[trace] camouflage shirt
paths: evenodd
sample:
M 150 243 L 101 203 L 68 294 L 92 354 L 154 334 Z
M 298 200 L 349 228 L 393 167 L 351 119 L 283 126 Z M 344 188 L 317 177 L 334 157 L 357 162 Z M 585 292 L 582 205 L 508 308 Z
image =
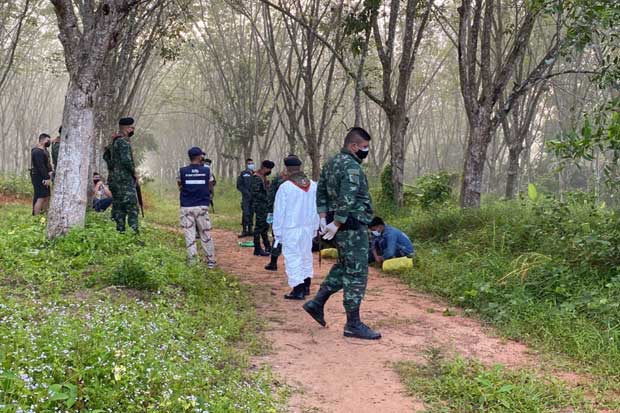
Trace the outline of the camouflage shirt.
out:
M 104 153 L 104 156 L 110 170 L 109 182 L 117 183 L 126 183 L 133 182 L 133 178 L 135 175 L 135 166 L 132 149 L 129 140 L 125 137 L 116 137 L 113 142 L 106 150 L 109 154 L 110 163 Z
M 367 224 L 373 219 L 373 210 L 367 178 L 361 167 L 361 161 L 358 157 L 343 149 L 340 153 L 328 160 L 322 168 L 317 190 L 317 209 L 319 213 L 334 212 L 334 220 L 344 224 L 349 216 L 353 217 L 363 223 Z
M 286 181 L 286 177 L 285 179 L 281 174 L 278 174 L 271 182 L 268 193 L 269 201 L 269 206 L 268 211 L 273 214 L 273 208 L 277 191 L 280 185 Z
M 251 180 L 251 193 L 253 204 L 254 210 L 263 212 L 268 211 L 269 205 L 269 199 L 268 194 L 269 186 L 268 182 L 266 178 L 258 174 L 253 174 Z
M 55 170 L 57 169 L 57 165 L 59 153 L 60 142 L 56 141 L 51 144 L 51 151 L 52 161 L 54 169 Z

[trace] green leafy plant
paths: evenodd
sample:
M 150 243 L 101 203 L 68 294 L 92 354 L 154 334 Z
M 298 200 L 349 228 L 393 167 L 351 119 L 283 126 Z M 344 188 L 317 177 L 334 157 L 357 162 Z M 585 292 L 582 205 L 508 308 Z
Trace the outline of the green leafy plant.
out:
M 431 174 L 425 175 L 417 179 L 413 189 L 413 200 L 424 210 L 429 210 L 435 207 L 444 205 L 450 200 L 452 193 L 452 188 L 451 183 L 452 177 L 445 172 Z
M 394 204 L 394 193 L 393 178 L 392 165 L 386 165 L 381 173 L 380 179 L 381 191 L 381 200 L 390 204 Z
M 111 276 L 111 282 L 116 285 L 125 286 L 131 288 L 143 290 L 157 290 L 159 284 L 149 273 L 142 263 L 135 261 L 133 257 L 127 257 L 116 267 Z

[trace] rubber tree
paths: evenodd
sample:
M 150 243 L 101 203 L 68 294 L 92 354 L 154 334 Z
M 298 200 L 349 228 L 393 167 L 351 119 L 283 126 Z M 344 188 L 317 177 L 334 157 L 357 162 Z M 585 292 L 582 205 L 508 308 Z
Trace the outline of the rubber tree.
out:
M 91 154 L 94 145 L 95 125 L 94 105 L 104 63 L 111 50 L 116 46 L 123 21 L 137 1 L 121 0 L 50 0 L 54 8 L 59 28 L 59 38 L 64 50 L 65 63 L 69 77 L 69 83 L 64 105 L 62 142 L 47 224 L 47 238 L 54 238 L 66 233 L 73 227 L 83 225 L 87 206 L 87 192 Z
M 422 93 L 418 93 L 413 99 L 409 95 L 409 86 L 423 40 L 428 32 L 432 9 L 436 6 L 434 0 L 393 0 L 386 4 L 385 11 L 381 12 L 380 8 L 383 2 L 379 0 L 363 1 L 363 9 L 360 13 L 349 15 L 359 30 L 355 31 L 366 41 L 374 44 L 381 68 L 379 72 L 380 76 L 381 91 L 377 92 L 363 82 L 364 67 L 359 65 L 354 70 L 345 58 L 343 50 L 339 48 L 328 39 L 315 32 L 315 38 L 331 52 L 352 80 L 357 80 L 356 87 L 359 93 L 360 88 L 368 98 L 381 107 L 388 119 L 390 140 L 390 160 L 392 164 L 395 201 L 401 206 L 403 202 L 404 174 L 406 143 L 406 134 L 409 121 L 407 114 L 410 107 Z M 259 0 L 264 4 L 279 11 L 312 31 L 311 25 L 293 14 L 280 4 L 276 4 L 268 0 Z M 421 88 L 425 89 L 437 72 L 436 69 Z M 373 30 L 368 37 L 369 27 Z M 364 53 L 364 44 L 360 51 Z M 387 18 L 386 22 L 378 20 Z M 360 117 L 358 109 L 356 116 Z M 404 4 L 404 10 L 400 7 Z
M 389 16 L 387 24 L 387 33 L 383 34 L 376 13 L 372 21 L 373 28 L 372 32 L 376 50 L 381 66 L 381 85 L 382 97 L 378 96 L 367 87 L 362 88 L 366 95 L 383 109 L 388 120 L 390 141 L 390 162 L 392 166 L 392 179 L 395 201 L 398 206 L 403 205 L 404 193 L 404 176 L 406 145 L 406 134 L 409 123 L 408 108 L 411 104 L 409 94 L 411 77 L 415 67 L 419 50 L 428 26 L 434 1 L 407 0 L 405 4 L 405 11 L 401 10 L 401 1 L 391 0 L 389 10 Z M 400 22 L 404 13 L 404 23 L 398 31 Z M 397 51 L 400 51 L 400 59 L 397 59 Z M 402 38 L 397 42 L 400 32 Z
M 484 169 L 488 147 L 502 119 L 509 114 L 516 102 L 534 86 L 561 73 L 549 73 L 550 66 L 554 64 L 563 44 L 561 25 L 558 21 L 561 17 L 561 12 L 555 15 L 558 30 L 546 51 L 529 72 L 522 74 L 524 80 L 509 90 L 509 85 L 518 62 L 523 56 L 528 47 L 535 23 L 545 10 L 546 2 L 519 2 L 521 12 L 510 19 L 512 35 L 499 50 L 493 39 L 504 26 L 497 23 L 505 17 L 502 6 L 502 0 L 462 0 L 459 9 L 459 23 L 457 41 L 460 85 L 469 125 L 469 130 L 463 169 L 460 203 L 462 207 L 479 207 L 481 195 Z

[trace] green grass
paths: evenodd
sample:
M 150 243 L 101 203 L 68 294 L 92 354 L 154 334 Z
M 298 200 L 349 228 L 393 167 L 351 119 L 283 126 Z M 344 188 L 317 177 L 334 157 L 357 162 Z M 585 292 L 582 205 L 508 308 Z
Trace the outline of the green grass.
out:
M 409 392 L 423 400 L 429 413 L 459 412 L 524 413 L 575 411 L 584 412 L 593 411 L 580 392 L 569 389 L 562 383 L 552 378 L 536 376 L 525 370 L 510 370 L 498 365 L 487 367 L 473 360 L 458 358 L 451 360 L 443 360 L 438 352 L 431 350 L 426 364 L 406 362 L 397 364 L 396 368 Z
M 547 198 L 537 201 L 495 201 L 486 203 L 480 210 L 462 210 L 452 207 L 439 208 L 428 213 L 417 209 L 386 216 L 388 222 L 406 231 L 416 244 L 417 256 L 413 269 L 400 277 L 411 286 L 439 295 L 464 308 L 466 313 L 475 314 L 495 326 L 506 337 L 524 341 L 543 351 L 548 357 L 572 363 L 572 367 L 591 374 L 599 381 L 592 384 L 602 390 L 620 389 L 620 253 L 620 218 L 615 211 L 594 203 L 584 194 L 575 194 L 563 202 Z M 615 397 L 607 397 L 606 403 L 614 408 L 620 407 Z
M 247 292 L 236 279 L 220 271 L 207 271 L 204 265 L 186 266 L 183 242 L 178 235 L 142 224 L 142 247 L 132 235 L 117 234 L 107 214 L 88 214 L 86 228 L 72 230 L 67 236 L 51 241 L 44 238 L 45 218 L 30 216 L 26 206 L 0 206 L 0 412 L 36 411 L 131 412 L 273 412 L 281 410 L 283 393 L 266 370 L 252 371 L 248 369 L 249 350 L 261 347 L 257 321 Z
M 0 174 L 0 195 L 5 195 L 14 197 L 20 199 L 26 199 L 32 197 L 33 190 L 31 182 L 29 177 L 25 175 L 20 175 Z
M 179 196 L 177 187 L 152 184 L 145 187 L 145 194 L 147 209 L 145 212 L 147 221 L 153 222 L 161 225 L 174 226 L 179 226 Z M 213 226 L 220 229 L 225 229 L 235 231 L 240 231 L 241 223 L 240 194 L 233 183 L 219 180 L 215 190 L 214 205 L 216 211 L 210 210 L 210 216 Z

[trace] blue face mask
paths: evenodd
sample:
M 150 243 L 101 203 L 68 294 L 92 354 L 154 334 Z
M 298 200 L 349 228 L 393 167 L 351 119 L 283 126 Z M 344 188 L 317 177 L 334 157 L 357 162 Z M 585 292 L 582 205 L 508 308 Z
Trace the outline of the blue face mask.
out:
M 248 164 L 247 167 L 249 170 L 254 171 L 255 169 L 255 164 Z
M 372 233 L 375 237 L 379 237 L 381 236 L 381 232 L 379 231 L 372 231 Z

